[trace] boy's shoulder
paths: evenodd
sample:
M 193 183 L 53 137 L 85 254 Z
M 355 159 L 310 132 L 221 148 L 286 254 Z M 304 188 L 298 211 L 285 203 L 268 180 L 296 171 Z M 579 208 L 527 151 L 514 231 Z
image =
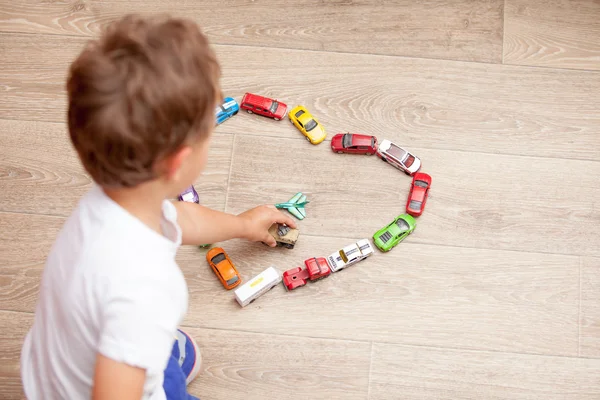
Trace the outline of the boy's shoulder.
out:
M 165 229 L 172 231 L 172 240 L 153 231 L 106 196 L 100 187 L 95 186 L 82 199 L 65 224 L 55 244 L 54 252 L 58 252 L 61 258 L 70 253 L 73 257 L 70 261 L 84 270 L 92 271 L 97 268 L 105 273 L 124 275 L 130 273 L 136 273 L 142 270 L 147 274 L 157 273 L 162 274 L 166 272 L 165 263 L 176 265 L 174 259 L 180 240 L 179 228 L 176 223 L 176 212 L 172 204 L 165 202 L 163 214 Z

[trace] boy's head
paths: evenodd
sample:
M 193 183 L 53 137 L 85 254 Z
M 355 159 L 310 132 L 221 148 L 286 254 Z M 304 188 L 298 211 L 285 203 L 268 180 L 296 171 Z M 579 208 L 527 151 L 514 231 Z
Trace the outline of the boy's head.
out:
M 180 190 L 193 183 L 205 164 L 209 139 L 215 124 L 215 107 L 222 97 L 219 85 L 220 70 L 215 54 L 194 22 L 182 19 L 159 18 L 147 19 L 136 16 L 127 16 L 110 26 L 101 38 L 90 43 L 72 64 L 67 84 L 68 98 L 68 123 L 71 140 L 86 170 L 99 185 L 113 189 L 133 187 L 156 179 L 163 179 L 171 184 L 173 190 Z

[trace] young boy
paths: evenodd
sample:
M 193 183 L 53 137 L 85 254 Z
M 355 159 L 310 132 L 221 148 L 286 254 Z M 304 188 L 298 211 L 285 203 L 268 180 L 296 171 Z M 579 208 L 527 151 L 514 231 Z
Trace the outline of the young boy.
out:
M 214 110 L 221 99 L 218 62 L 206 39 L 192 22 L 180 19 L 150 19 L 128 16 L 110 26 L 101 38 L 89 44 L 71 66 L 68 82 L 68 124 L 71 140 L 83 165 L 97 185 L 81 200 L 58 236 L 46 262 L 34 323 L 25 340 L 21 358 L 22 381 L 28 399 L 190 399 L 185 386 L 199 371 L 200 356 L 192 339 L 177 328 L 187 310 L 188 302 L 187 286 L 174 258 L 179 244 L 216 243 L 233 237 L 275 244 L 267 229 L 275 222 L 295 227 L 294 221 L 271 206 L 260 206 L 236 216 L 211 210 L 193 203 L 168 201 L 194 182 L 204 168 L 215 120 Z

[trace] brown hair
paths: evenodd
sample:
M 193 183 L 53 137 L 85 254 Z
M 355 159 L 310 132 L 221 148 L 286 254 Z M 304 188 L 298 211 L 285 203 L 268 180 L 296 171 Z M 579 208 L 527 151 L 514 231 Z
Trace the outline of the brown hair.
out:
M 86 170 L 99 185 L 114 188 L 134 186 L 157 177 L 155 162 L 171 154 L 183 145 L 208 137 L 215 124 L 214 108 L 221 97 L 219 85 L 220 70 L 215 54 L 195 23 L 188 20 L 163 17 L 146 19 L 130 14 L 110 25 L 100 39 L 90 42 L 71 66 L 67 84 L 68 98 L 68 123 L 71 140 Z

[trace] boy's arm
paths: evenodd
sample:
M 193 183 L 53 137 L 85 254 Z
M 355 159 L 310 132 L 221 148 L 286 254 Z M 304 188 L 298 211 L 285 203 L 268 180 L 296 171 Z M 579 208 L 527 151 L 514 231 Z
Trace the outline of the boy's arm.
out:
M 96 362 L 92 395 L 92 400 L 111 400 L 115 399 L 130 400 L 138 400 L 142 398 L 146 374 L 145 370 L 112 360 L 98 353 L 96 357 Z
M 234 215 L 209 209 L 209 208 L 193 203 L 180 201 L 174 202 L 177 212 L 177 221 L 182 231 L 182 244 L 200 245 L 208 243 L 214 243 L 235 238 L 241 238 L 253 241 L 262 241 L 271 246 L 276 246 L 275 240 L 268 232 L 269 227 L 275 223 L 285 224 L 293 228 L 297 227 L 294 220 L 289 216 L 281 212 L 271 205 L 265 205 L 254 208 L 238 215 Z

